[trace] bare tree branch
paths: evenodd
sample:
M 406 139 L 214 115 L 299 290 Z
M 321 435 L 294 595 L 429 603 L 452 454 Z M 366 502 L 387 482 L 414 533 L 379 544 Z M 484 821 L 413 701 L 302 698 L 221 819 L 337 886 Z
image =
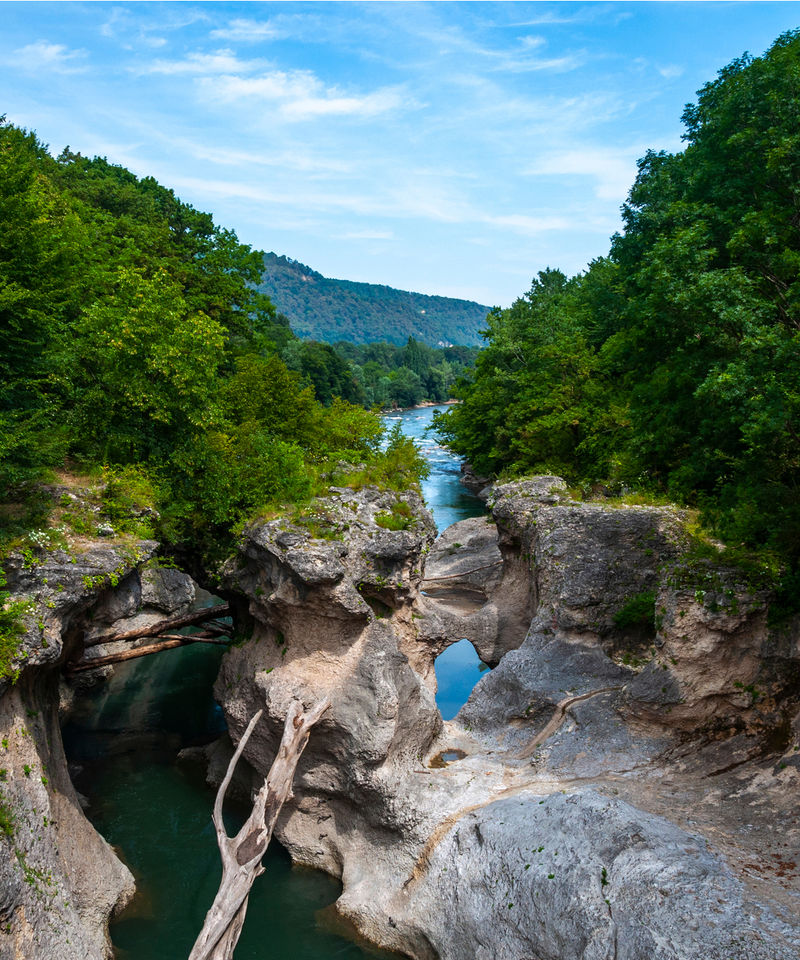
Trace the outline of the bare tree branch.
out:
M 291 786 L 297 764 L 306 745 L 312 728 L 330 706 L 330 700 L 325 698 L 304 714 L 302 704 L 295 700 L 289 707 L 280 744 L 274 761 L 264 783 L 254 799 L 252 813 L 234 838 L 226 836 L 223 818 L 223 802 L 237 763 L 262 714 L 261 710 L 251 719 L 231 759 L 216 796 L 212 817 L 222 860 L 223 872 L 219 889 L 188 960 L 231 960 L 244 920 L 250 890 L 254 881 L 265 870 L 261 862 L 282 807 L 291 794 Z

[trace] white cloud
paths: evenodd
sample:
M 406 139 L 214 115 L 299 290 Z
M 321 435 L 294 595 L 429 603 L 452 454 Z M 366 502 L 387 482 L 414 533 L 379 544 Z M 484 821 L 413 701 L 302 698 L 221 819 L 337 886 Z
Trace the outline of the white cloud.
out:
M 349 240 L 390 240 L 394 239 L 394 234 L 392 231 L 370 230 L 348 232 L 339 235 L 340 239 Z
M 679 77 L 684 73 L 684 69 L 682 66 L 675 64 L 672 64 L 657 68 L 660 75 L 666 79 L 671 79 Z
M 210 37 L 241 42 L 253 42 L 263 40 L 283 38 L 286 32 L 279 28 L 271 20 L 261 21 L 244 18 L 235 18 L 225 27 L 211 30 Z
M 140 38 L 140 42 L 147 46 L 155 49 L 163 47 L 167 44 L 166 38 L 158 36 L 154 36 L 142 35 Z
M 72 74 L 85 72 L 89 67 L 83 62 L 88 54 L 83 50 L 72 50 L 61 44 L 50 43 L 43 40 L 39 40 L 16 50 L 6 62 L 12 65 L 17 66 L 28 72 L 48 71 L 61 74 Z
M 347 116 L 372 117 L 409 104 L 399 87 L 387 87 L 362 95 L 347 94 L 337 87 L 327 87 L 313 72 L 306 70 L 274 71 L 251 77 L 225 75 L 214 79 L 206 78 L 202 81 L 206 91 L 222 102 L 233 102 L 245 99 L 253 99 L 275 104 L 282 116 L 290 120 L 304 120 L 322 116 Z
M 564 230 L 570 230 L 574 225 L 569 218 L 561 216 L 533 216 L 513 214 L 514 215 L 486 215 L 481 218 L 481 222 L 513 231 L 524 236 L 536 236 L 544 232 Z
M 292 149 L 287 149 L 277 153 L 236 149 L 225 147 L 217 147 L 184 139 L 177 140 L 173 137 L 167 137 L 170 142 L 178 145 L 195 158 L 224 166 L 250 168 L 262 166 L 304 172 L 311 175 L 320 174 L 345 174 L 353 170 L 353 164 L 339 158 L 333 159 L 315 156 Z
M 131 69 L 140 74 L 187 75 L 202 75 L 227 74 L 236 71 L 245 73 L 263 67 L 265 61 L 261 60 L 242 61 L 238 58 L 232 50 L 223 49 L 211 54 L 199 53 L 192 53 L 181 60 L 157 60 L 143 64 Z
M 632 145 L 624 148 L 593 146 L 588 145 L 579 147 L 569 148 L 545 154 L 523 171 L 527 175 L 560 177 L 569 176 L 582 176 L 592 178 L 595 182 L 595 194 L 598 199 L 623 201 L 636 175 L 636 161 L 647 149 L 642 145 Z

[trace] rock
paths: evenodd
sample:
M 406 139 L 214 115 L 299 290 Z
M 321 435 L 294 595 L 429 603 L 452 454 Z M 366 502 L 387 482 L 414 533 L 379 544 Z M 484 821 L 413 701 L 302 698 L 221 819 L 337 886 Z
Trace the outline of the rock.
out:
M 492 484 L 490 478 L 476 474 L 471 465 L 464 461 L 461 465 L 461 473 L 460 482 L 472 493 L 481 499 L 488 500 L 491 495 L 492 489 Z
M 3 771 L 0 792 L 7 828 L 0 835 L 0 890 L 5 891 L 2 903 L 6 925 L 0 943 L 0 957 L 24 957 L 28 960 L 105 960 L 110 954 L 107 926 L 109 917 L 132 897 L 134 886 L 132 875 L 86 819 L 68 773 L 59 729 L 60 669 L 67 659 L 80 653 L 87 620 L 95 607 L 103 618 L 132 611 L 138 599 L 138 575 L 132 568 L 152 555 L 157 545 L 147 540 L 124 548 L 116 545 L 94 546 L 82 553 L 56 551 L 38 556 L 33 564 L 27 556 L 11 553 L 5 565 L 13 600 L 25 600 L 30 606 L 24 620 L 26 630 L 11 660 L 0 698 L 0 733 Z M 12 672 L 20 671 L 16 683 Z
M 8 586 L 14 599 L 28 602 L 28 611 L 22 618 L 26 629 L 9 664 L 9 676 L 0 681 L 0 693 L 10 685 L 13 671 L 43 666 L 54 666 L 76 651 L 81 644 L 85 619 L 91 607 L 98 604 L 102 617 L 113 616 L 114 610 L 130 610 L 136 590 L 128 577 L 133 567 L 149 558 L 158 546 L 154 541 L 141 541 L 130 548 L 111 546 L 94 546 L 80 553 L 70 553 L 60 550 L 45 553 L 31 563 L 21 554 L 11 552 L 4 562 Z M 122 584 L 119 599 L 110 596 Z
M 295 861 L 327 869 L 344 882 L 337 911 L 374 942 L 421 960 L 623 960 L 788 960 L 800 955 L 797 891 L 783 887 L 799 846 L 800 710 L 791 680 L 800 627 L 780 637 L 766 627 L 766 598 L 726 573 L 699 600 L 681 572 L 685 539 L 679 510 L 575 502 L 562 479 L 548 475 L 493 488 L 493 526 L 481 518 L 454 525 L 432 544 L 432 529 L 415 497 L 404 498 L 421 520 L 396 533 L 380 528 L 376 518 L 392 508 L 393 495 L 342 490 L 314 510 L 325 516 L 335 539 L 315 540 L 299 526 L 275 521 L 247 530 L 239 559 L 224 570 L 228 591 L 248 596 L 253 638 L 227 653 L 216 689 L 235 742 L 254 711 L 265 704 L 268 722 L 249 742 L 246 758 L 261 777 L 269 767 L 289 702 L 331 695 L 334 704 L 312 735 L 277 833 Z M 483 677 L 454 721 L 443 724 L 435 708 L 433 660 L 449 643 L 467 636 L 494 669 Z M 775 859 L 772 874 L 761 863 L 762 850 Z
M 107 522 L 103 522 L 97 526 L 97 535 L 103 537 L 115 537 L 116 533 L 112 525 Z
M 189 575 L 177 569 L 162 567 L 152 567 L 142 570 L 140 577 L 141 581 L 141 605 L 166 614 L 176 614 L 189 610 L 195 601 L 196 593 L 196 585 Z
M 649 662 L 631 684 L 628 693 L 634 712 L 696 733 L 698 729 L 770 726 L 780 721 L 780 711 L 775 711 L 775 696 L 782 700 L 793 680 L 785 665 L 799 654 L 768 628 L 768 592 L 754 588 L 742 571 L 717 565 L 678 562 L 670 567 L 660 585 L 656 600 L 658 612 L 658 656 Z M 784 666 L 775 671 L 776 654 Z
M 625 958 L 632 960 L 685 960 L 690 957 L 718 960 L 744 956 L 751 960 L 794 960 L 799 942 L 795 934 L 772 917 L 750 917 L 744 908 L 744 890 L 702 840 L 613 798 L 588 790 L 567 794 L 536 795 L 527 791 L 465 813 L 427 854 L 424 870 L 397 901 L 395 923 L 409 916 L 438 956 L 454 960 L 512 960 L 532 956 L 542 960 L 587 960 Z

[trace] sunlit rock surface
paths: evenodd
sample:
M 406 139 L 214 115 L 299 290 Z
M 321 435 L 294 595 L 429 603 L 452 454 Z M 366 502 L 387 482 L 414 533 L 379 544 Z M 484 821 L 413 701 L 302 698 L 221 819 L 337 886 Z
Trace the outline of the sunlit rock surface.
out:
M 271 521 L 246 531 L 239 557 L 223 571 L 230 597 L 246 595 L 251 638 L 226 656 L 216 690 L 236 739 L 251 715 L 266 702 L 268 718 L 245 752 L 259 779 L 269 768 L 288 701 L 297 696 L 308 705 L 328 693 L 335 704 L 313 733 L 278 833 L 297 861 L 325 868 L 344 881 L 338 911 L 375 942 L 418 958 L 700 960 L 788 960 L 800 956 L 798 823 L 797 632 L 772 636 L 764 614 L 765 598 L 719 574 L 728 607 L 706 602 L 681 564 L 686 545 L 679 511 L 574 502 L 558 477 L 540 477 L 493 489 L 493 525 L 481 518 L 454 525 L 433 545 L 433 526 L 413 494 L 401 498 L 419 519 L 394 532 L 380 525 L 393 510 L 394 494 L 342 489 L 301 522 Z M 433 698 L 433 659 L 447 644 L 467 636 L 495 669 L 484 676 L 454 722 L 441 723 Z

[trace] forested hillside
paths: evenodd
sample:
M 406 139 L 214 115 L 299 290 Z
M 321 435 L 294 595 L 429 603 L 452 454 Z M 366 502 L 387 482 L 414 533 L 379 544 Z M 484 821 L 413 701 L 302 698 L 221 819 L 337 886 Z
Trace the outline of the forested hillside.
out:
M 624 231 L 613 238 L 609 254 L 572 279 L 553 269 L 540 272 L 527 295 L 490 317 L 488 345 L 478 358 L 475 381 L 461 386 L 462 403 L 439 422 L 443 435 L 481 471 L 505 476 L 554 470 L 588 489 L 598 481 L 616 488 L 643 487 L 699 507 L 706 523 L 731 543 L 757 549 L 796 570 L 800 567 L 800 111 L 800 32 L 781 36 L 762 58 L 738 58 L 702 89 L 683 115 L 686 149 L 676 154 L 650 152 L 644 157 L 624 208 Z M 797 599 L 798 576 L 784 572 L 784 587 Z
M 379 452 L 382 424 L 373 413 L 330 396 L 325 407 L 300 374 L 289 369 L 278 353 L 294 338 L 286 323 L 256 286 L 264 257 L 151 178 L 140 179 L 124 168 L 66 150 L 55 160 L 33 134 L 0 120 L 0 520 L 7 533 L 30 526 L 37 509 L 37 483 L 58 467 L 95 474 L 107 490 L 159 509 L 159 536 L 174 543 L 220 545 L 238 521 L 277 502 L 301 503 L 332 478 L 333 467 L 342 461 L 365 463 L 372 479 L 406 486 L 421 468 L 412 444 L 396 437 L 386 453 Z
M 264 256 L 264 269 L 258 289 L 268 295 L 279 311 L 286 315 L 298 336 L 327 342 L 346 341 L 353 343 L 370 343 L 382 340 L 402 346 L 410 336 L 432 346 L 459 344 L 475 345 L 480 343 L 479 330 L 484 323 L 489 308 L 471 301 L 408 292 L 381 285 L 326 278 L 309 267 L 287 257 L 269 253 Z

